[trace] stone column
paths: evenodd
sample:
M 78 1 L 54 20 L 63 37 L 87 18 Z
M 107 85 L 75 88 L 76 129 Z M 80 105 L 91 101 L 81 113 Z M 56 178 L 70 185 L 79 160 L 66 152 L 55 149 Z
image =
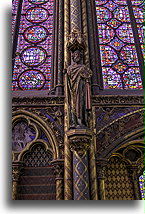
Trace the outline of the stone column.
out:
M 13 162 L 12 165 L 12 200 L 17 200 L 18 194 L 18 184 L 22 170 L 23 166 L 23 163 L 21 162 Z
M 64 190 L 63 192 L 64 184 L 64 160 L 60 159 L 61 160 L 57 159 L 59 160 L 55 160 L 51 162 L 54 167 L 55 171 L 56 179 L 56 200 L 64 200 Z
M 92 133 L 90 130 L 84 129 L 85 130 L 81 129 L 80 130 L 76 129 L 77 130 L 69 130 L 67 133 L 71 151 L 73 152 L 73 200 L 90 200 L 90 193 L 89 176 L 88 165 L 89 167 L 88 160 L 88 151 L 90 147 L 91 141 L 91 137 Z
M 97 160 L 97 171 L 98 185 L 98 189 L 99 199 L 102 200 L 106 200 L 105 187 L 105 168 L 106 170 L 107 161 L 105 160 Z
M 129 165 L 128 167 L 127 165 L 128 173 L 129 171 L 129 176 L 133 185 L 134 197 L 135 200 L 140 200 L 141 199 L 140 196 L 141 194 L 139 188 L 139 183 L 138 170 L 138 166 Z

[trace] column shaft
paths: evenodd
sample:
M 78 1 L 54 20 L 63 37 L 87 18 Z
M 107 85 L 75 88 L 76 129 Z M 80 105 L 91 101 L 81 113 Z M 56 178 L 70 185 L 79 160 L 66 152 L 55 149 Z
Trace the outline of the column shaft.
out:
M 73 155 L 73 181 L 74 189 L 73 187 L 74 193 L 74 200 L 90 200 L 89 184 L 89 180 L 88 163 L 88 156 L 87 152 L 80 156 L 77 152 L 74 152 Z

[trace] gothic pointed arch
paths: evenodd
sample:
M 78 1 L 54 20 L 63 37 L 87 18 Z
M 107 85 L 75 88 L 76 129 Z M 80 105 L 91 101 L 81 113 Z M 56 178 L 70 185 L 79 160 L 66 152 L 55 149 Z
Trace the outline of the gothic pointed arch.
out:
M 59 150 L 58 143 L 53 132 L 53 131 L 46 122 L 39 117 L 37 115 L 24 110 L 20 110 L 18 111 L 13 113 L 13 125 L 15 129 L 16 131 L 16 129 L 23 134 L 22 139 L 22 143 L 26 145 L 19 145 L 17 145 L 21 143 L 16 141 L 18 140 L 16 138 L 15 147 L 16 153 L 20 153 L 19 155 L 21 156 L 21 152 L 28 149 L 30 145 L 39 141 L 44 141 L 48 148 L 49 146 L 51 150 L 52 150 L 54 159 L 58 159 L 59 157 Z M 25 133 L 30 132 L 31 138 L 29 137 L 30 138 L 29 140 Z M 24 129 L 22 131 L 22 125 Z M 19 135 L 17 138 L 21 138 Z M 19 148 L 17 148 L 17 146 L 21 147 Z M 18 127 L 19 125 L 20 127 L 20 128 Z M 18 135 L 20 134 L 18 133 L 17 133 Z M 20 122 L 20 126 L 19 124 Z M 31 139 L 32 137 L 32 141 Z

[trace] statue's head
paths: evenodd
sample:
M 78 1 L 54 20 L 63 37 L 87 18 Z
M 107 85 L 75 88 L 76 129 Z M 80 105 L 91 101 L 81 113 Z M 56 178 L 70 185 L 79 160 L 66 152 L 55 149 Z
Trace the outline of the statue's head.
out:
M 81 62 L 81 61 L 83 57 L 83 55 L 81 51 L 79 50 L 77 50 L 72 53 L 72 57 L 73 61 L 77 63 Z

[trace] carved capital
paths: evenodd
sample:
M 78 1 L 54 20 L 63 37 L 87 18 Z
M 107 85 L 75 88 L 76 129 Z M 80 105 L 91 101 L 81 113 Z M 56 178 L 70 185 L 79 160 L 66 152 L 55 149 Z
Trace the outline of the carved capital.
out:
M 80 155 L 82 155 L 89 150 L 90 146 L 90 139 L 85 138 L 87 139 L 81 138 L 73 138 L 75 139 L 71 139 L 70 142 L 70 148 L 72 152 L 76 152 Z
M 56 179 L 60 179 L 58 180 L 63 179 L 64 175 L 63 177 L 64 173 L 64 160 L 60 159 L 56 159 L 58 160 L 55 160 L 51 162 L 53 166 L 55 171 Z
M 20 163 L 14 163 L 16 162 L 12 163 L 12 181 L 14 182 L 18 182 L 20 177 L 22 173 L 23 165 L 23 163 L 18 162 Z
M 77 152 L 80 155 L 82 155 L 87 152 L 90 148 L 92 136 L 92 134 L 91 130 L 83 129 L 77 129 L 75 130 L 69 130 L 67 133 L 70 146 L 70 150 L 73 152 Z
M 97 160 L 96 165 L 97 163 L 97 175 L 98 179 L 105 179 L 105 172 L 107 163 L 108 163 L 106 159 L 99 159 L 101 160 Z
M 67 48 L 71 51 L 80 50 L 84 50 L 86 46 L 85 37 L 78 28 L 74 28 L 71 33 L 67 38 Z
M 138 172 L 137 174 L 138 170 L 138 166 L 134 165 L 128 165 L 127 167 L 129 174 L 129 175 L 132 179 L 133 180 L 138 180 Z

